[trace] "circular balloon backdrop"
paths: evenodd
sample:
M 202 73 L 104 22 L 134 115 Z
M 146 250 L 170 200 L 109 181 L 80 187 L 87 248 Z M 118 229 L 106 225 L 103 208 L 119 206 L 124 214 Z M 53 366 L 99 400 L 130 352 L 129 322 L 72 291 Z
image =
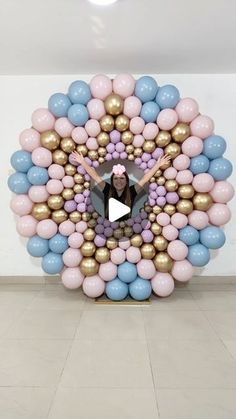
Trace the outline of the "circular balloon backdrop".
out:
M 227 203 L 234 196 L 234 189 L 227 179 L 232 174 L 232 163 L 223 156 L 226 149 L 226 142 L 224 138 L 214 133 L 214 121 L 208 116 L 200 114 L 197 102 L 191 98 L 181 98 L 179 90 L 173 85 L 158 86 L 157 81 L 149 76 L 143 76 L 136 80 L 130 74 L 119 74 L 112 81 L 108 76 L 100 74 L 93 77 L 89 84 L 79 79 L 70 85 L 67 93 L 55 93 L 49 99 L 47 108 L 36 109 L 32 115 L 32 126 L 21 133 L 19 139 L 21 148 L 11 155 L 11 164 L 15 171 L 8 179 L 8 187 L 15 194 L 11 200 L 10 207 L 18 217 L 16 228 L 19 234 L 28 238 L 27 249 L 30 255 L 42 258 L 42 269 L 49 274 L 60 274 L 65 287 L 72 289 L 81 287 L 86 295 L 95 298 L 105 293 L 109 299 L 119 301 L 130 295 L 135 300 L 146 300 L 153 291 L 157 296 L 165 297 L 173 293 L 175 281 L 186 282 L 193 276 L 194 266 L 202 267 L 210 261 L 210 249 L 217 249 L 224 245 L 225 235 L 221 227 L 229 221 L 231 215 Z M 90 178 L 81 165 L 76 165 L 70 154 L 76 150 L 82 154 L 89 165 L 95 168 L 110 160 L 131 160 L 145 173 L 153 167 L 160 156 L 168 153 L 172 160 L 156 172 L 150 181 L 148 199 L 138 215 L 125 221 L 110 222 L 99 215 L 93 207 L 90 194 Z

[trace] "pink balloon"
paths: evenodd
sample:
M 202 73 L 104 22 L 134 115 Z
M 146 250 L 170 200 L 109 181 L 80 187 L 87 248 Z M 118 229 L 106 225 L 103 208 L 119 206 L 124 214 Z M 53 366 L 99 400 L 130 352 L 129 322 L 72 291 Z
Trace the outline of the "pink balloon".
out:
M 105 106 L 103 101 L 99 99 L 92 99 L 88 102 L 87 107 L 87 109 L 89 113 L 90 118 L 94 119 L 99 120 L 106 114 Z
M 177 170 L 173 167 L 168 167 L 170 168 L 165 169 L 164 173 L 164 177 L 168 180 L 169 179 L 175 179 L 177 174 Z
M 87 229 L 87 223 L 84 221 L 79 221 L 76 225 L 76 230 L 77 232 L 82 233 Z
M 72 139 L 78 144 L 82 144 L 86 143 L 87 139 L 88 139 L 88 135 L 85 129 L 86 128 L 81 127 L 78 127 L 74 128 L 71 135 L 72 135 Z
M 172 240 L 174 241 L 170 242 L 167 248 L 167 251 L 171 258 L 175 260 L 181 260 L 185 259 L 188 253 L 188 246 L 180 240 Z
M 97 137 L 97 135 L 101 132 L 101 128 L 99 122 L 95 119 L 89 119 L 85 125 L 85 129 L 89 137 Z
M 90 87 L 92 95 L 95 98 L 103 100 L 109 95 L 112 93 L 112 82 L 108 76 L 102 74 L 98 74 L 93 77 L 90 82 Z
M 124 240 L 120 240 L 119 243 L 119 247 L 124 250 L 127 250 L 130 246 L 130 239 L 129 241 L 126 237 Z
M 190 98 L 182 98 L 178 103 L 175 109 L 178 115 L 179 122 L 183 122 L 187 123 L 191 122 L 194 118 L 196 118 L 199 112 L 199 109 L 198 104 L 194 99 Z
M 52 237 L 56 234 L 58 230 L 58 226 L 57 225 L 53 220 L 49 219 L 44 219 L 46 220 L 39 221 L 37 225 L 37 234 L 41 237 L 46 239 L 50 239 Z
M 73 268 L 66 268 L 63 272 L 61 276 L 62 282 L 65 287 L 69 289 L 75 289 L 79 288 L 82 284 L 84 279 L 84 277 L 79 268 L 77 267 Z
M 59 226 L 59 230 L 60 234 L 61 234 L 68 237 L 69 236 L 75 232 L 75 225 L 72 221 L 68 220 L 64 220 Z
M 35 185 L 31 186 L 28 192 L 29 198 L 35 203 L 39 203 L 47 201 L 47 200 L 49 197 L 50 196 L 47 190 L 45 185 Z
M 188 169 L 186 170 L 182 170 L 177 173 L 176 180 L 180 185 L 188 184 L 192 183 L 193 177 L 193 176 L 192 172 Z
M 35 129 L 31 128 L 30 129 L 26 129 L 20 134 L 19 141 L 21 145 L 22 149 L 27 150 L 25 151 L 31 152 L 35 149 L 39 147 L 40 147 L 41 143 L 40 142 L 40 134 Z
M 217 182 L 216 182 L 213 188 L 210 192 L 210 194 L 215 202 L 220 203 L 226 203 L 230 201 L 233 197 L 235 193 L 233 186 L 227 181 L 219 181 Z
M 169 224 L 170 222 L 170 216 L 166 213 L 162 212 L 157 215 L 156 220 L 161 226 L 165 226 Z
M 50 177 L 50 178 L 54 179 L 58 179 L 60 180 L 65 176 L 65 172 L 64 167 L 58 164 L 52 164 L 48 169 L 48 173 Z
M 178 229 L 185 227 L 188 223 L 188 217 L 184 214 L 180 213 L 176 213 L 171 216 L 171 224 Z
M 128 117 L 131 119 L 132 118 L 139 116 L 141 111 L 142 105 L 142 103 L 139 98 L 138 98 L 134 96 L 129 96 L 131 97 L 127 97 L 124 102 L 124 108 L 123 113 Z
M 173 164 L 174 168 L 180 171 L 180 170 L 184 170 L 188 168 L 190 164 L 190 160 L 188 156 L 184 154 L 180 154 L 173 160 Z
M 124 262 L 125 260 L 126 255 L 124 250 L 122 249 L 117 247 L 111 251 L 110 257 L 112 262 L 118 265 Z
M 87 296 L 92 298 L 96 298 L 103 294 L 105 290 L 105 282 L 98 276 L 100 275 L 93 275 L 95 276 L 85 277 L 82 286 L 84 292 Z
M 135 80 L 133 76 L 129 74 L 120 74 L 116 76 L 113 81 L 113 91 L 117 94 L 121 96 L 123 98 L 127 98 L 127 97 L 132 95 L 134 91 L 135 87 Z
M 54 195 L 60 194 L 63 190 L 64 188 L 63 183 L 59 180 L 55 179 L 51 179 L 47 182 L 46 187 L 46 188 L 50 195 L 51 194 L 56 194 Z
M 141 135 L 135 135 L 133 141 L 133 146 L 136 147 L 142 147 L 142 146 L 144 142 L 144 137 Z
M 138 274 L 141 278 L 149 280 L 150 279 L 154 276 L 156 271 L 155 266 L 152 260 L 142 259 L 137 263 L 137 270 Z
M 52 163 L 52 155 L 51 151 L 43 147 L 39 147 L 35 149 L 34 149 L 32 153 L 32 160 L 35 165 L 46 168 L 50 166 Z
M 207 212 L 209 219 L 212 224 L 217 226 L 221 226 L 227 223 L 231 218 L 231 212 L 228 206 L 222 203 L 215 203 L 217 204 L 213 204 L 209 210 Z
M 190 125 L 191 133 L 194 136 L 196 136 L 204 139 L 213 134 L 214 130 L 214 123 L 212 119 L 208 116 L 204 115 L 199 115 L 192 121 Z
M 174 240 L 177 238 L 179 233 L 177 228 L 170 224 L 168 225 L 163 227 L 162 231 L 162 235 L 169 241 Z
M 147 140 L 153 140 L 157 135 L 159 131 L 159 130 L 158 126 L 154 123 L 147 123 L 144 128 L 143 133 L 144 138 Z
M 99 276 L 105 281 L 110 281 L 114 279 L 117 275 L 117 269 L 118 271 L 117 265 L 113 263 L 110 261 L 107 262 L 102 264 L 100 264 L 99 271 Z
M 28 196 L 29 195 L 23 194 L 18 194 L 20 195 L 16 195 L 11 199 L 10 203 L 10 207 L 14 213 L 20 216 L 27 215 L 31 213 L 33 207 L 33 203 Z
M 73 232 L 68 238 L 68 243 L 70 247 L 75 248 L 80 248 L 84 241 L 83 235 L 82 234 L 77 232 Z
M 152 288 L 156 295 L 160 296 L 161 297 L 166 297 L 170 295 L 173 292 L 174 288 L 174 281 L 172 277 L 169 273 L 165 273 L 157 272 L 156 274 L 151 281 Z
M 139 249 L 139 248 L 132 246 L 126 250 L 126 256 L 127 260 L 131 263 L 138 263 L 140 261 L 141 257 L 141 253 Z
M 75 184 L 75 182 L 72 176 L 67 175 L 63 177 L 62 182 L 64 187 L 67 188 L 73 188 L 73 187 Z
M 188 281 L 193 276 L 194 270 L 193 266 L 192 265 L 187 259 L 180 261 L 175 261 L 173 265 L 171 273 L 175 279 L 179 281 L 184 282 Z
M 197 192 L 207 192 L 211 191 L 214 186 L 214 179 L 210 174 L 206 173 L 201 173 L 194 176 L 193 180 L 192 185 Z
M 189 157 L 199 156 L 198 155 L 202 153 L 203 147 L 203 142 L 201 138 L 194 136 L 189 136 L 182 144 L 182 152 Z
M 157 117 L 157 124 L 161 130 L 169 130 L 171 129 L 177 124 L 178 120 L 178 116 L 175 110 L 167 108 L 162 110 L 161 110 Z
M 130 124 L 130 131 L 134 134 L 141 134 L 145 126 L 145 121 L 140 117 L 135 117 L 131 119 Z
M 197 210 L 194 210 L 188 217 L 188 221 L 190 225 L 199 230 L 203 229 L 204 228 L 208 225 L 209 219 L 208 215 L 206 212 Z
M 55 131 L 63 138 L 70 137 L 73 129 L 74 129 L 74 125 L 71 123 L 67 117 L 60 117 L 62 118 L 58 118 L 55 123 Z
M 64 253 L 62 257 L 64 262 L 66 266 L 71 268 L 78 267 L 82 259 L 82 255 L 79 249 L 71 248 L 69 247 Z
M 18 232 L 21 236 L 27 237 L 31 237 L 35 235 L 38 222 L 37 221 L 33 216 L 29 215 L 23 215 L 25 216 L 21 216 L 17 221 L 16 228 Z
M 88 138 L 88 139 L 86 143 L 86 147 L 87 146 L 89 150 L 97 150 L 99 146 L 98 147 L 98 143 L 96 139 L 97 138 L 93 138 L 92 137 Z
M 54 128 L 55 121 L 55 117 L 53 115 L 48 109 L 44 108 L 39 108 L 33 112 L 31 119 L 33 127 L 34 128 L 41 133 L 45 131 L 50 130 Z

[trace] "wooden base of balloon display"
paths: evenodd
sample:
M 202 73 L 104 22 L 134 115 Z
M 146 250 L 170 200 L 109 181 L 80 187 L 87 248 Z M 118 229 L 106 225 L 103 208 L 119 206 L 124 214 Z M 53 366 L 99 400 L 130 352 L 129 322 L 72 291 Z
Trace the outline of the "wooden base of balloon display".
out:
M 103 295 L 99 297 L 94 299 L 94 303 L 96 304 L 115 305 L 150 305 L 151 303 L 150 299 L 139 301 L 133 299 L 129 297 L 121 301 L 116 301 L 108 299 L 105 295 Z

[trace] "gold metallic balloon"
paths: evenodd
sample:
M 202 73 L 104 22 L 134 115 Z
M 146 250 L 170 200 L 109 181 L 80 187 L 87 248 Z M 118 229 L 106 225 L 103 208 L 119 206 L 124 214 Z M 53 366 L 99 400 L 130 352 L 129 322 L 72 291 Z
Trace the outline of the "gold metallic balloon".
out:
M 156 144 L 158 147 L 162 147 L 162 148 L 168 145 L 169 144 L 171 140 L 171 136 L 169 132 L 167 131 L 160 131 L 155 139 Z
M 167 252 L 160 252 L 154 257 L 153 261 L 157 271 L 164 272 L 170 272 L 172 268 L 173 265 L 173 261 Z
M 128 157 L 129 162 L 130 161 L 134 161 L 135 159 L 134 155 L 133 154 L 129 154 Z
M 165 187 L 168 192 L 173 192 L 177 190 L 178 188 L 178 182 L 174 179 L 170 179 L 165 182 Z
M 106 247 L 111 250 L 116 248 L 118 246 L 118 242 L 117 239 L 113 238 L 115 237 L 111 237 L 107 239 L 106 243 Z
M 95 219 L 91 218 L 87 223 L 88 227 L 90 228 L 94 228 L 96 226 L 97 222 Z
M 143 147 L 143 151 L 149 153 L 155 152 L 154 151 L 156 147 L 156 146 L 155 142 L 152 140 L 145 140 L 142 147 Z
M 75 184 L 73 188 L 73 191 L 77 194 L 82 193 L 84 190 L 84 185 L 82 184 Z
M 85 213 L 82 213 L 82 220 L 86 222 L 88 222 L 91 218 L 91 214 L 87 212 L 83 212 Z
M 54 221 L 58 224 L 59 224 L 68 219 L 68 215 L 66 211 L 64 209 L 60 209 L 52 212 L 52 216 L 51 216 L 53 221 Z
M 94 220 L 98 219 L 99 215 L 95 210 L 92 214 L 93 219 L 96 219 Z
M 46 131 L 41 134 L 40 139 L 41 145 L 51 151 L 55 150 L 59 147 L 60 143 L 60 138 L 59 134 L 56 131 L 52 130 L 48 130 L 50 131 Z
M 100 146 L 97 151 L 99 156 L 101 157 L 105 157 L 107 153 L 107 151 L 105 147 L 102 147 Z
M 111 94 L 106 98 L 104 103 L 105 107 L 107 113 L 114 116 L 118 116 L 123 110 L 124 102 L 122 98 L 118 94 L 112 93 L 114 94 Z
M 114 123 L 115 125 L 114 118 L 110 115 L 106 115 L 101 118 L 100 123 L 101 129 L 106 132 L 111 132 L 114 128 Z
M 160 206 L 156 205 L 152 208 L 153 213 L 157 215 L 161 212 L 162 212 L 162 208 Z
M 100 263 L 105 263 L 109 261 L 110 257 L 110 250 L 105 247 L 101 247 L 97 249 L 95 255 L 95 259 Z
M 165 184 L 166 180 L 164 176 L 161 176 L 157 178 L 156 182 L 159 186 L 163 186 Z
M 156 220 L 156 216 L 153 212 L 151 213 L 150 213 L 148 217 L 149 221 L 154 222 Z
M 162 170 L 160 169 L 158 169 L 154 174 L 155 177 L 157 178 L 161 177 L 162 173 Z
M 148 204 L 145 205 L 145 210 L 147 213 L 151 213 L 153 210 L 153 208 Z
M 125 151 L 126 149 L 126 153 L 128 154 L 130 154 L 134 153 L 134 146 L 130 144 L 131 145 L 127 145 Z
M 65 172 L 66 175 L 73 176 L 77 173 L 77 170 L 75 166 L 69 163 L 67 164 L 66 164 L 64 168 Z
M 62 194 L 61 194 L 64 199 L 67 200 L 72 200 L 74 198 L 75 194 L 73 189 L 69 188 L 65 188 L 62 192 Z
M 211 196 L 207 193 L 195 193 L 197 194 L 193 197 L 193 201 L 194 209 L 202 211 L 206 211 L 212 206 L 213 202 L 213 200 Z
M 79 222 L 80 220 L 81 222 L 81 215 L 78 211 L 74 211 L 70 213 L 69 216 L 70 221 L 74 222 L 75 223 Z
M 46 203 L 37 203 L 33 205 L 32 211 L 31 215 L 37 220 L 39 221 L 50 218 L 51 212 L 51 211 L 49 207 Z
M 78 173 L 77 172 L 74 176 L 74 180 L 76 184 L 83 184 L 84 182 L 84 178 L 82 174 Z
M 154 176 L 152 178 L 151 176 L 150 183 L 154 183 L 156 180 Z
M 136 234 L 132 236 L 130 241 L 132 246 L 136 247 L 140 247 L 142 245 L 143 241 L 143 239 L 141 235 L 140 234 Z
M 80 144 L 82 145 L 78 145 L 76 148 L 78 153 L 80 153 L 85 157 L 87 155 L 88 151 L 88 149 L 86 145 L 84 144 Z
M 124 231 L 124 233 L 125 237 L 129 238 L 130 237 L 133 235 L 133 231 L 132 227 L 128 226 L 125 226 Z
M 160 235 L 162 230 L 162 228 L 158 223 L 154 222 L 155 223 L 152 223 L 151 227 L 151 231 L 152 231 L 154 235 Z
M 48 199 L 47 201 L 48 207 L 54 210 L 56 210 L 61 209 L 64 205 L 64 200 L 61 195 L 51 195 Z
M 88 153 L 88 157 L 93 161 L 98 160 L 98 152 L 95 150 L 89 150 Z
M 86 241 L 81 245 L 80 250 L 83 256 L 84 256 L 88 257 L 93 256 L 94 252 L 95 254 L 96 248 L 96 247 L 94 243 L 90 241 Z
M 94 240 L 95 236 L 95 231 L 93 229 L 89 228 L 88 229 L 87 228 L 83 234 L 84 238 L 84 239 L 90 241 Z
M 101 132 L 97 137 L 97 141 L 99 146 L 104 147 L 106 147 L 109 143 L 110 139 L 109 138 L 109 134 L 106 132 Z
M 164 150 L 165 154 L 167 154 L 171 156 L 171 159 L 173 159 L 178 156 L 181 152 L 181 146 L 178 144 L 171 142 L 173 143 L 170 143 L 166 146 Z
M 172 138 L 178 143 L 181 143 L 190 136 L 190 126 L 184 123 L 178 123 L 171 131 Z
M 151 259 L 155 256 L 156 252 L 154 247 L 153 245 L 149 243 L 146 243 L 142 245 L 140 251 L 141 249 L 141 254 L 144 259 Z
M 94 258 L 90 257 L 84 257 L 81 262 L 79 267 L 81 271 L 84 276 L 92 276 L 98 273 L 99 265 L 98 263 Z
M 120 221 L 119 223 L 119 227 L 122 228 L 124 228 L 126 225 L 125 221 Z
M 167 249 L 168 243 L 168 241 L 161 235 L 159 235 L 154 238 L 153 243 L 154 247 L 159 251 L 163 251 Z
M 187 185 L 180 185 L 178 189 L 178 195 L 181 197 L 179 198 L 188 199 L 192 198 L 195 192 L 194 188 L 189 184 L 185 184 Z
M 64 165 L 66 164 L 68 160 L 68 156 L 63 150 L 57 149 L 52 154 L 52 158 L 53 162 L 60 165 Z
M 181 213 L 186 215 L 190 214 L 193 210 L 193 205 L 192 201 L 185 199 L 180 199 L 176 205 L 176 207 L 177 211 Z
M 122 114 L 123 115 L 119 115 L 115 120 L 115 127 L 118 131 L 123 132 L 127 130 L 128 130 L 129 126 L 129 118 L 126 116 Z
M 124 230 L 122 228 L 118 228 L 114 230 L 113 235 L 115 239 L 121 239 L 124 235 Z
M 134 136 L 132 132 L 130 131 L 124 131 L 123 133 L 122 131 L 121 137 L 121 141 L 126 145 L 128 145 L 132 143 L 133 141 Z
M 176 210 L 175 206 L 170 204 L 166 204 L 163 209 L 164 211 L 165 212 L 169 215 L 171 216 L 172 215 L 176 212 Z
M 88 181 L 84 182 L 84 187 L 85 189 L 89 189 L 90 187 L 90 183 L 91 182 Z
M 68 138 L 63 138 L 61 141 L 60 146 L 63 151 L 70 154 L 71 153 L 76 149 L 76 145 L 72 138 L 66 137 Z
M 98 160 L 99 164 L 103 164 L 105 161 L 106 160 L 102 157 L 99 157 Z
M 137 157 L 141 157 L 143 152 L 142 148 L 138 147 L 134 149 L 134 156 Z M 155 177 L 154 180 L 155 182 Z

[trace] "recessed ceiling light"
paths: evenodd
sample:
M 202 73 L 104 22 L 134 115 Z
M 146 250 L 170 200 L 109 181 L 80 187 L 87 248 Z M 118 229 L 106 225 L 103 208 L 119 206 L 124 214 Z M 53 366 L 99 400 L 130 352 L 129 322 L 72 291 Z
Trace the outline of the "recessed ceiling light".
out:
M 94 4 L 96 5 L 105 6 L 110 5 L 116 2 L 118 0 L 88 0 L 89 2 Z

